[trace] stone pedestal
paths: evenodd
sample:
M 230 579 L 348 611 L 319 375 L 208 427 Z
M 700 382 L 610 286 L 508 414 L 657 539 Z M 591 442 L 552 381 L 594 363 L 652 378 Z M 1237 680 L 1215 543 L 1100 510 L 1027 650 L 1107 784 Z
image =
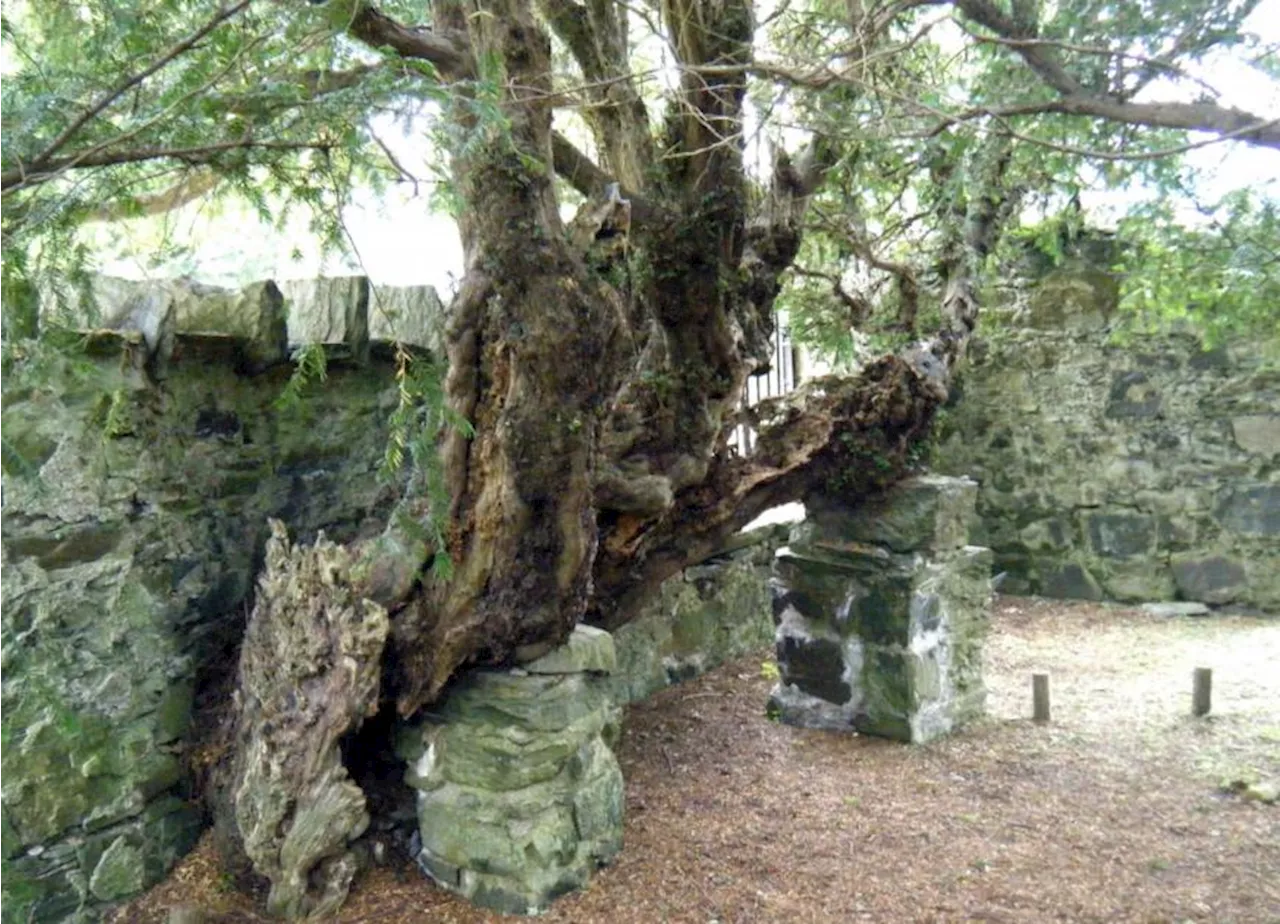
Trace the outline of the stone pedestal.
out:
M 917 743 L 933 740 L 983 713 L 984 703 L 981 650 L 989 613 L 991 551 L 967 545 L 967 525 L 973 514 L 977 485 L 966 479 L 924 476 L 903 482 L 873 502 L 851 510 L 834 506 L 811 510 L 809 519 L 795 528 L 789 545 L 779 550 L 774 561 L 773 602 L 780 681 L 771 696 L 770 709 L 786 723 L 806 727 L 848 729 Z
M 611 860 L 621 848 L 624 799 L 622 773 L 611 749 L 619 731 L 619 712 L 610 693 L 608 677 L 617 664 L 612 638 L 604 631 L 579 625 L 566 645 L 520 668 L 506 671 L 477 671 L 464 678 L 432 716 L 403 732 L 397 748 L 410 765 L 406 781 L 418 790 L 419 864 L 436 882 L 480 905 L 507 913 L 534 914 L 562 894 L 585 886 L 593 869 Z

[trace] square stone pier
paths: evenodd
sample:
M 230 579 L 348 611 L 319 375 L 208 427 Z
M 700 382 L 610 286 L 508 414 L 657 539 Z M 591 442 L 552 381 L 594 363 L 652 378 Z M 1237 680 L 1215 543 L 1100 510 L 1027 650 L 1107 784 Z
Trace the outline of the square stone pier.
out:
M 977 485 L 969 479 L 918 475 L 855 508 L 811 503 L 808 519 L 793 530 L 789 544 L 776 554 L 772 584 L 777 656 L 781 677 L 770 698 L 770 712 L 787 724 L 826 729 L 849 730 L 916 743 L 928 742 L 983 714 L 985 699 L 982 670 L 982 646 L 989 620 L 992 554 L 989 549 L 967 545 L 968 525 L 973 519 Z

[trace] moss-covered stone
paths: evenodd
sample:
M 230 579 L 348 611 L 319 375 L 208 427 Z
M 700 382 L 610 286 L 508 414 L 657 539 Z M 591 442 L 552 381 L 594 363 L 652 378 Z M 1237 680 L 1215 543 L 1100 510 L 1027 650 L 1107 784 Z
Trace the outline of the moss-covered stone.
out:
M 871 498 L 848 510 L 835 508 L 828 511 L 820 504 L 809 512 L 816 535 L 826 535 L 829 542 L 834 538 L 833 531 L 845 542 L 866 543 L 882 546 L 897 552 L 955 549 L 966 543 L 978 485 L 968 480 L 925 475 L 906 479 L 894 485 L 881 495 Z M 825 522 L 829 519 L 839 524 L 831 531 Z M 793 536 L 793 545 L 799 544 Z
M 742 536 L 736 550 L 717 561 L 697 566 L 665 582 L 642 616 L 613 633 L 618 666 L 609 683 L 618 703 L 637 701 L 674 682 L 688 679 L 742 654 L 762 648 L 773 641 L 768 563 L 786 531 L 768 526 L 753 536 Z
M 916 536 L 932 535 L 924 551 L 902 553 L 863 541 L 872 533 L 861 511 L 841 517 L 831 510 L 793 531 L 793 541 L 776 553 L 774 600 L 780 680 L 771 697 L 770 710 L 785 722 L 809 727 L 848 729 L 915 742 L 928 741 L 980 716 L 983 708 L 982 643 L 986 633 L 993 555 L 985 548 L 962 545 L 975 494 L 972 483 L 931 479 L 925 487 L 893 493 L 907 509 L 900 514 L 886 498 L 874 506 L 889 523 L 910 523 Z M 896 541 L 907 531 L 896 526 L 880 533 L 885 542 Z M 844 534 L 845 525 L 857 539 Z
M 1009 572 L 1003 590 L 1084 599 L 1144 600 L 1213 597 L 1219 602 L 1280 611 L 1280 582 L 1272 577 L 1280 550 L 1280 495 L 1270 437 L 1280 396 L 1280 378 L 1265 368 L 1262 350 L 1252 343 L 1230 343 L 1208 352 L 1194 336 L 1174 334 L 1135 336 L 1122 347 L 1109 342 L 1106 333 L 1070 328 L 1068 320 L 1043 317 L 1035 330 L 1004 329 L 980 346 L 965 373 L 964 394 L 941 425 L 934 465 L 945 473 L 971 475 L 981 484 L 977 506 L 983 540 L 997 555 L 997 570 Z M 1192 576 L 1188 562 L 1226 558 L 1240 568 L 1205 584 Z
M 564 645 L 531 662 L 521 665 L 529 674 L 566 674 L 589 673 L 611 674 L 616 670 L 617 662 L 613 639 L 604 630 L 584 625 L 575 627 Z
M 609 634 L 578 627 L 578 642 L 544 656 L 543 662 L 557 668 L 555 673 L 536 675 L 524 669 L 475 671 L 456 684 L 443 704 L 419 724 L 401 731 L 397 749 L 410 765 L 405 780 L 419 791 L 420 865 L 432 878 L 483 906 L 509 913 L 532 913 L 565 891 L 584 886 L 594 867 L 611 859 L 621 847 L 623 799 L 621 771 L 606 739 L 614 737 L 617 714 L 608 677 L 594 667 L 615 663 Z M 584 666 L 577 674 L 560 672 L 575 660 Z
M 343 542 L 381 527 L 396 496 L 378 478 L 393 368 L 376 364 L 363 370 L 331 362 L 328 382 L 306 391 L 300 407 L 286 412 L 276 406 L 290 369 L 269 366 L 268 341 L 279 340 L 284 315 L 272 311 L 271 292 L 264 286 L 234 297 L 212 292 L 203 307 L 182 305 L 174 343 L 159 387 L 141 370 L 121 361 L 121 347 L 140 348 L 147 336 L 98 338 L 88 354 L 55 359 L 52 366 L 8 370 L 5 386 L 5 515 L 2 528 L 5 557 L 0 642 L 3 646 L 2 788 L 5 920 L 62 920 L 69 906 L 93 918 L 141 868 L 145 885 L 158 880 L 193 841 L 200 815 L 179 798 L 189 788 L 174 746 L 188 737 L 198 668 L 238 639 L 269 516 L 281 518 L 305 540 L 322 530 Z M 103 851 L 119 836 L 142 852 L 142 865 L 104 867 L 95 892 L 90 886 Z M 243 320 L 244 330 L 216 332 L 217 317 Z M 262 351 L 247 342 L 252 328 L 261 334 Z M 215 327 L 211 335 L 184 332 Z
M 108 902 L 135 894 L 143 889 L 147 883 L 144 858 L 141 850 L 121 835 L 111 842 L 96 864 L 90 877 L 89 888 L 96 899 Z

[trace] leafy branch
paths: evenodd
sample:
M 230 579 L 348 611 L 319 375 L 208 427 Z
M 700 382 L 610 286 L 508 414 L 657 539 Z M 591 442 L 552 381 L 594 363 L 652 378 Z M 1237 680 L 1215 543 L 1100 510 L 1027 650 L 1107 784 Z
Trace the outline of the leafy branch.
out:
M 385 481 L 393 481 L 407 472 L 407 492 L 421 494 L 427 501 L 427 513 L 419 520 L 399 525 L 413 531 L 435 551 L 431 570 L 439 580 L 446 581 L 452 576 L 452 561 L 448 553 L 448 514 L 451 498 L 437 448 L 439 439 L 446 428 L 454 429 L 468 439 L 475 435 L 473 425 L 446 404 L 443 381 L 445 370 L 440 363 L 429 357 L 413 353 L 402 343 L 396 343 L 396 373 L 397 403 L 389 418 L 387 444 L 378 474 Z

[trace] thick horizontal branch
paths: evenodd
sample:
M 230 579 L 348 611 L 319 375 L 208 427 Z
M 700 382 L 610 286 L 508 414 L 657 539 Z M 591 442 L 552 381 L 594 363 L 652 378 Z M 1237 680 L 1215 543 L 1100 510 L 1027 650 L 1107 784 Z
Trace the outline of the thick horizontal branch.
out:
M 564 179 L 577 191 L 588 198 L 603 194 L 611 179 L 605 172 L 561 133 L 553 131 L 552 140 L 553 158 L 555 172 Z
M 853 503 L 902 479 L 912 466 L 917 445 L 927 436 L 935 411 L 947 395 L 945 368 L 936 363 L 927 370 L 912 358 L 889 355 L 868 364 L 855 378 L 831 377 L 812 380 L 790 395 L 764 402 L 750 410 L 758 431 L 756 450 L 747 458 L 725 453 L 717 457 L 704 483 L 680 493 L 673 508 L 652 529 L 642 530 L 632 518 L 623 517 L 602 535 L 591 622 L 612 629 L 631 621 L 662 580 L 722 549 L 732 535 L 766 509 L 819 492 Z
M 553 166 L 556 173 L 564 179 L 577 191 L 587 198 L 599 198 L 605 195 L 609 186 L 618 181 L 602 169 L 590 158 L 559 132 L 552 132 Z M 624 187 L 619 191 L 631 204 L 631 221 L 633 229 L 663 218 L 662 210 L 651 201 Z
M 1268 120 L 1246 111 L 1210 103 L 1157 102 L 1140 103 L 1092 92 L 1071 75 L 1059 60 L 1054 45 L 1040 41 L 1038 34 L 1006 15 L 990 0 L 955 0 L 955 7 L 973 22 L 991 31 L 1021 57 L 1031 70 L 1059 95 L 1059 99 L 1045 105 L 1038 111 L 1092 117 L 1141 126 L 1205 132 L 1280 150 L 1280 121 Z
M 119 151 L 98 151 L 81 155 L 70 155 L 47 161 L 37 170 L 22 164 L 0 174 L 0 191 L 7 193 L 42 184 L 67 171 L 145 162 L 165 159 L 176 160 L 188 164 L 207 164 L 230 152 L 240 150 L 330 150 L 333 145 L 328 142 L 255 141 L 247 139 L 185 148 L 142 148 Z
M 111 222 L 138 217 L 160 215 L 177 209 L 211 192 L 218 184 L 220 178 L 216 172 L 206 166 L 186 172 L 184 176 L 165 189 L 155 193 L 139 196 L 126 200 L 114 199 L 102 205 L 86 216 L 85 221 L 92 222 L 96 221 Z
M 1171 62 L 1120 49 L 1089 45 L 1042 38 L 1014 39 L 997 35 L 983 34 L 969 30 L 960 23 L 970 37 L 981 43 L 995 44 L 1016 49 L 1039 46 L 1087 56 L 1113 58 L 1136 63 L 1143 66 L 1143 70 L 1155 75 L 1164 74 L 1194 82 L 1216 97 L 1222 95 L 1215 87 Z
M 1141 103 L 1086 96 L 1060 98 L 1052 111 L 1072 115 L 1090 116 L 1141 126 L 1205 132 L 1220 135 L 1224 139 L 1238 140 L 1259 146 L 1280 149 L 1280 120 L 1262 118 L 1250 112 L 1209 103 L 1189 103 L 1173 102 Z
M 475 64 L 466 41 L 444 32 L 403 25 L 369 4 L 362 4 L 357 10 L 348 28 L 349 35 L 374 48 L 389 48 L 402 57 L 427 61 L 436 66 L 443 76 L 452 79 L 464 79 L 474 74 Z

